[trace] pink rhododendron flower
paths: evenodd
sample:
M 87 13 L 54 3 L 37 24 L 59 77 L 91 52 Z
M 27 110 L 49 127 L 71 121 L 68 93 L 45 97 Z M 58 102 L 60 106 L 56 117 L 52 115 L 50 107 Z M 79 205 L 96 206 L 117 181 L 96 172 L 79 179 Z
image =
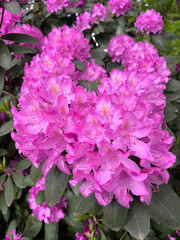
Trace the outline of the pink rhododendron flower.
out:
M 162 31 L 163 25 L 163 19 L 159 12 L 157 14 L 156 12 L 153 8 L 152 10 L 147 9 L 146 12 L 141 12 L 140 16 L 138 16 L 135 23 L 135 27 L 137 27 L 141 32 L 144 29 L 147 34 L 149 35 L 151 33 L 155 34 L 159 33 L 159 35 Z
M 21 236 L 23 235 L 21 234 L 16 234 L 16 230 L 14 229 L 13 228 L 10 232 L 12 235 L 13 233 L 13 240 L 22 240 L 25 238 Z M 10 239 L 8 235 L 7 236 L 6 234 L 5 239 L 2 240 L 9 240 Z
M 86 2 L 86 0 L 79 0 L 72 3 L 71 2 L 70 0 L 46 0 L 47 11 L 50 12 L 57 12 L 59 10 L 64 9 L 62 8 L 68 9 L 66 8 L 74 7 L 74 8 L 78 6 L 83 6 Z
M 75 236 L 76 240 L 88 240 L 90 237 L 92 233 L 92 232 L 89 227 L 89 225 L 92 221 L 92 219 L 90 218 L 87 220 L 83 221 L 84 232 L 82 233 L 76 233 Z M 97 224 L 95 224 L 94 229 L 95 227 L 94 235 L 97 235 L 98 233 Z
M 117 17 L 124 14 L 126 12 L 130 10 L 131 10 L 132 6 L 132 0 L 109 0 L 108 2 L 108 6 L 112 13 L 115 14 L 116 14 Z
M 4 12 L 3 22 L 0 30 L 0 36 L 8 33 L 12 31 L 14 28 L 16 24 L 16 23 L 21 22 L 21 19 L 23 11 L 22 9 L 19 15 L 16 15 L 9 12 L 5 9 Z M 2 8 L 0 8 L 0 20 L 1 18 L 2 12 Z
M 121 62 L 125 69 L 121 70 L 113 69 L 107 77 L 103 68 L 95 64 L 94 59 L 88 62 L 87 59 L 91 57 L 89 44 L 77 27 L 71 28 L 65 26 L 59 29 L 54 28 L 45 39 L 42 53 L 34 57 L 30 65 L 26 65 L 24 80 L 21 90 L 18 109 L 12 108 L 14 116 L 14 125 L 17 132 L 12 132 L 12 137 L 16 142 L 16 147 L 33 162 L 35 167 L 39 167 L 39 163 L 43 162 L 42 172 L 45 176 L 54 166 L 73 177 L 69 184 L 75 185 L 81 182 L 80 191 L 85 198 L 94 193 L 100 205 L 108 205 L 114 196 L 120 204 L 128 208 L 130 207 L 129 203 L 133 200 L 134 196 L 139 196 L 142 202 L 150 203 L 152 192 L 158 191 L 159 185 L 168 182 L 169 176 L 167 169 L 171 167 L 175 161 L 175 156 L 169 150 L 173 143 L 173 139 L 168 132 L 162 130 L 165 102 L 165 96 L 163 92 L 165 88 L 165 83 L 169 81 L 170 72 L 167 68 L 164 58 L 158 56 L 157 50 L 150 43 L 137 42 L 124 34 L 110 40 L 108 51 L 113 61 Z M 44 202 L 39 208 L 34 200 L 38 192 L 45 187 L 42 178 L 35 187 L 31 189 L 30 207 L 40 220 L 47 222 L 51 220 L 57 221 L 62 217 L 54 215 L 54 211 Z M 80 86 L 78 80 L 101 82 L 96 91 L 91 92 Z M 81 60 L 85 65 L 87 70 L 81 71 L 76 69 L 74 60 Z M 57 212 L 60 212 L 61 207 L 57 205 Z

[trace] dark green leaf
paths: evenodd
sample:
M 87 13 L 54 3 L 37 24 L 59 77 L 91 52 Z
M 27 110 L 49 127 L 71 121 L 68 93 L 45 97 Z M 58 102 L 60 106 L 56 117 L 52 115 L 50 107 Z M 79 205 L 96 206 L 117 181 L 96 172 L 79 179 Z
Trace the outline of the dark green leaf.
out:
M 0 149 L 0 157 L 4 156 L 8 153 L 5 149 L 1 148 Z
M 99 84 L 98 82 L 84 81 L 79 81 L 79 85 L 85 88 L 86 88 L 86 89 L 88 92 L 91 91 L 89 92 L 96 91 Z
M 144 206 L 141 202 L 135 200 L 132 205 L 131 208 L 128 213 L 127 221 L 125 227 L 128 232 L 134 237 L 139 240 L 144 240 L 147 235 L 149 231 L 150 225 L 150 218 Z
M 70 204 L 71 202 L 71 209 L 72 211 L 74 216 L 77 217 L 78 217 L 85 214 L 95 205 L 97 201 L 94 195 L 93 194 L 86 198 L 84 197 L 80 194 L 77 196 L 73 195 L 75 196 L 71 199 Z
M 9 178 L 8 176 L 8 180 L 7 178 L 6 183 L 4 193 L 6 203 L 8 207 L 12 204 L 14 195 L 14 188 L 13 183 L 10 176 Z
M 169 101 L 174 101 L 179 99 L 180 97 L 180 91 L 176 91 L 178 92 L 170 93 L 166 93 L 166 100 Z
M 5 71 L 1 66 L 0 69 L 0 94 L 1 96 L 4 86 L 4 75 Z
M 126 221 L 128 209 L 124 207 L 119 204 L 116 200 L 113 200 L 111 203 L 104 207 L 103 205 L 103 215 L 106 223 L 108 227 L 112 229 L 112 230 L 117 232 L 118 231 L 123 227 Z
M 172 39 L 170 40 L 176 39 L 180 39 L 180 35 L 178 34 L 173 33 L 169 32 L 163 32 L 162 35 L 165 39 Z
M 180 62 L 180 57 L 178 56 L 164 56 L 165 60 L 166 60 L 167 64 L 176 64 Z
M 70 213 L 69 213 L 65 216 L 64 220 L 69 227 L 70 225 L 70 229 L 71 231 L 76 233 L 77 232 L 82 233 L 83 231 L 83 226 L 82 222 L 75 220 L 74 216 Z
M 57 167 L 50 171 L 46 177 L 45 182 L 45 195 L 46 201 L 49 206 L 53 206 L 57 204 L 60 200 L 66 188 L 68 183 L 69 175 L 66 174 L 62 172 L 61 172 Z
M 13 239 L 13 234 L 10 234 L 10 232 L 12 229 L 16 229 L 16 221 L 14 220 L 12 220 L 9 225 L 7 231 L 7 235 L 10 236 L 11 239 Z
M 42 226 L 42 222 L 40 222 L 38 221 L 36 216 L 30 216 L 26 224 L 23 235 L 25 237 L 29 237 L 34 238 L 40 231 Z
M 59 223 L 57 222 L 58 223 L 54 222 L 49 222 L 49 224 L 45 224 L 45 240 L 58 240 L 59 227 Z
M 11 51 L 12 52 L 22 54 L 33 53 L 37 53 L 37 50 L 33 48 L 26 46 L 14 45 L 10 45 L 9 47 Z
M 27 186 L 25 183 L 24 179 L 24 175 L 21 174 L 17 172 L 13 172 L 13 173 L 12 177 L 15 184 L 20 188 L 26 188 Z
M 166 49 L 167 45 L 166 41 L 162 36 L 158 34 L 159 35 L 152 35 L 154 34 L 151 35 L 153 42 L 154 40 L 154 43 L 162 49 Z
M 6 178 L 6 174 L 4 174 L 0 176 L 0 185 L 1 187 L 4 182 Z
M 167 107 L 165 107 L 164 113 L 165 117 L 164 118 L 164 122 L 169 122 L 175 119 L 177 116 L 172 110 L 173 109 L 171 109 Z
M 32 162 L 27 159 L 24 159 L 20 161 L 16 164 L 15 169 L 18 170 L 22 170 L 26 169 L 32 165 Z
M 39 43 L 39 40 L 30 35 L 18 33 L 11 33 L 3 35 L 2 34 L 1 38 L 6 40 L 13 41 L 19 43 Z
M 97 216 L 99 213 L 100 215 L 100 213 L 102 210 L 102 206 L 97 203 L 88 211 L 92 216 Z
M 132 16 L 136 18 L 139 14 L 138 11 L 132 10 L 130 11 L 129 12 L 128 10 L 127 15 Z
M 179 198 L 169 185 L 164 185 L 160 186 L 160 191 L 156 193 L 153 193 L 151 201 L 151 203 L 149 206 L 148 210 L 152 218 L 156 221 L 167 226 L 168 227 L 175 230 L 180 230 L 180 200 Z
M 90 217 L 90 215 L 83 215 L 81 216 L 80 216 L 76 218 L 74 219 L 78 221 L 88 220 Z
M 82 62 L 78 60 L 75 60 L 72 62 L 76 65 L 75 66 L 78 70 L 85 71 L 86 69 L 86 65 Z
M 14 128 L 13 124 L 13 120 L 11 120 L 9 121 L 4 123 L 0 128 L 0 137 L 5 135 L 11 132 Z
M 34 167 L 34 165 L 32 165 L 30 173 L 30 178 L 31 182 L 35 185 L 37 182 L 42 176 L 43 175 L 41 170 L 41 166 L 40 164 L 39 168 Z
M 44 191 L 39 191 L 37 195 L 36 196 L 36 203 L 39 205 L 43 203 L 44 201 L 45 203 L 45 195 Z
M 177 79 L 173 79 L 171 80 L 170 80 L 166 86 L 167 86 L 166 90 L 168 91 L 172 91 L 177 92 L 175 91 L 180 91 L 180 81 L 176 80 Z
M 17 15 L 19 15 L 21 10 L 19 3 L 15 0 L 11 0 L 10 2 L 5 1 L 4 4 L 4 8 L 10 12 L 11 13 Z
M 0 209 L 3 214 L 6 214 L 7 213 L 7 209 L 8 209 L 5 201 L 4 194 L 5 193 L 1 193 L 0 196 Z
M 11 66 L 11 54 L 8 48 L 5 43 L 1 40 L 0 41 L 0 66 L 6 69 L 9 69 Z

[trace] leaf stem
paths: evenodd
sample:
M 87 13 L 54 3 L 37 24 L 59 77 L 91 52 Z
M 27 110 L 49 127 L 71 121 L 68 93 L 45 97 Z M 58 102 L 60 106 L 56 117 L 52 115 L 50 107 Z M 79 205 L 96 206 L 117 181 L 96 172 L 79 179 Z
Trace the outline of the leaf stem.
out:
M 3 89 L 2 93 L 6 94 L 16 99 L 16 96 L 11 93 L 8 92 L 4 90 Z
M 127 232 L 124 232 L 124 233 L 120 239 L 120 240 L 124 240 L 122 239 L 126 236 Z

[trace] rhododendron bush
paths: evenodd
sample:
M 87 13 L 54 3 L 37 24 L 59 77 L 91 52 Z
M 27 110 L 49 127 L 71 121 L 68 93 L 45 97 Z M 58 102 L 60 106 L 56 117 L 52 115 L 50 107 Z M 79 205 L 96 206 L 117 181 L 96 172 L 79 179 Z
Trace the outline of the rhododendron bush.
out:
M 179 182 L 178 171 L 180 149 L 179 142 L 180 125 L 179 120 L 180 79 L 179 70 L 180 57 L 176 55 L 168 55 L 166 46 L 174 39 L 180 38 L 180 35 L 166 31 L 166 12 L 151 9 L 151 1 L 146 1 L 146 10 L 142 6 L 142 2 L 126 0 L 92 1 L 49 0 L 41 2 L 6 0 L 1 3 L 0 13 L 1 17 L 0 26 L 0 88 L 1 92 L 0 107 L 0 151 L 0 205 L 2 224 L 0 233 L 4 239 L 43 239 L 47 240 L 66 239 L 139 239 L 177 239 L 180 233 Z M 169 11 L 178 11 L 178 2 L 165 0 L 164 7 L 169 6 Z

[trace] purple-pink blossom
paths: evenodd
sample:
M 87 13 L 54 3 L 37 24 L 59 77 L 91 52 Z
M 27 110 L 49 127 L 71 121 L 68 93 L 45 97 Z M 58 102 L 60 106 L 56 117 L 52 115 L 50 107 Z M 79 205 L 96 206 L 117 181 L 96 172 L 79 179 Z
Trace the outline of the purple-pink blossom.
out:
M 86 0 L 82 0 L 74 1 L 72 4 L 70 0 L 46 0 L 47 11 L 50 12 L 57 12 L 57 11 L 65 8 L 66 9 L 72 7 L 83 6 L 86 2 Z
M 131 10 L 132 6 L 132 0 L 109 0 L 108 3 L 108 7 L 114 15 L 115 13 L 117 17 L 124 14 L 125 13 L 130 10 Z
M 128 208 L 130 207 L 129 203 L 134 200 L 134 196 L 139 196 L 142 202 L 150 203 L 152 191 L 158 191 L 159 185 L 168 182 L 169 176 L 167 169 L 171 167 L 175 161 L 175 157 L 169 150 L 173 143 L 173 137 L 170 137 L 167 130 L 162 130 L 165 102 L 165 96 L 163 92 L 169 79 L 170 72 L 163 57 L 159 57 L 156 49 L 150 44 L 141 42 L 137 43 L 127 35 L 120 35 L 110 41 L 108 52 L 113 61 L 121 62 L 125 69 L 123 70 L 113 69 L 108 76 L 103 68 L 95 64 L 94 60 L 86 61 L 91 57 L 89 42 L 76 27 L 72 28 L 65 26 L 61 28 L 53 28 L 51 33 L 45 38 L 41 53 L 35 56 L 29 65 L 26 65 L 24 80 L 21 90 L 18 109 L 11 107 L 14 115 L 14 125 L 17 132 L 12 132 L 12 137 L 16 142 L 16 147 L 33 162 L 35 167 L 39 167 L 39 163 L 43 162 L 42 172 L 45 176 L 55 165 L 60 170 L 72 176 L 70 184 L 74 185 L 81 183 L 80 191 L 85 198 L 94 193 L 100 205 L 108 205 L 114 196 L 120 204 Z M 58 220 L 60 216 L 54 216 L 54 212 L 60 212 L 61 206 L 58 211 L 53 211 L 44 203 L 39 207 L 34 200 L 38 191 L 44 189 L 41 179 L 35 187 L 31 189 L 30 207 L 40 220 L 47 222 L 53 219 Z M 96 91 L 91 92 L 80 86 L 78 80 L 95 81 L 100 83 Z M 74 60 L 81 60 L 85 65 L 87 70 L 81 71 L 75 68 Z
M 157 12 L 153 9 L 151 10 L 147 9 L 146 12 L 141 12 L 140 16 L 138 16 L 135 23 L 135 27 L 137 27 L 140 32 L 143 30 L 149 35 L 151 33 L 156 34 L 160 34 L 162 32 L 163 24 L 163 19 L 159 12 Z

